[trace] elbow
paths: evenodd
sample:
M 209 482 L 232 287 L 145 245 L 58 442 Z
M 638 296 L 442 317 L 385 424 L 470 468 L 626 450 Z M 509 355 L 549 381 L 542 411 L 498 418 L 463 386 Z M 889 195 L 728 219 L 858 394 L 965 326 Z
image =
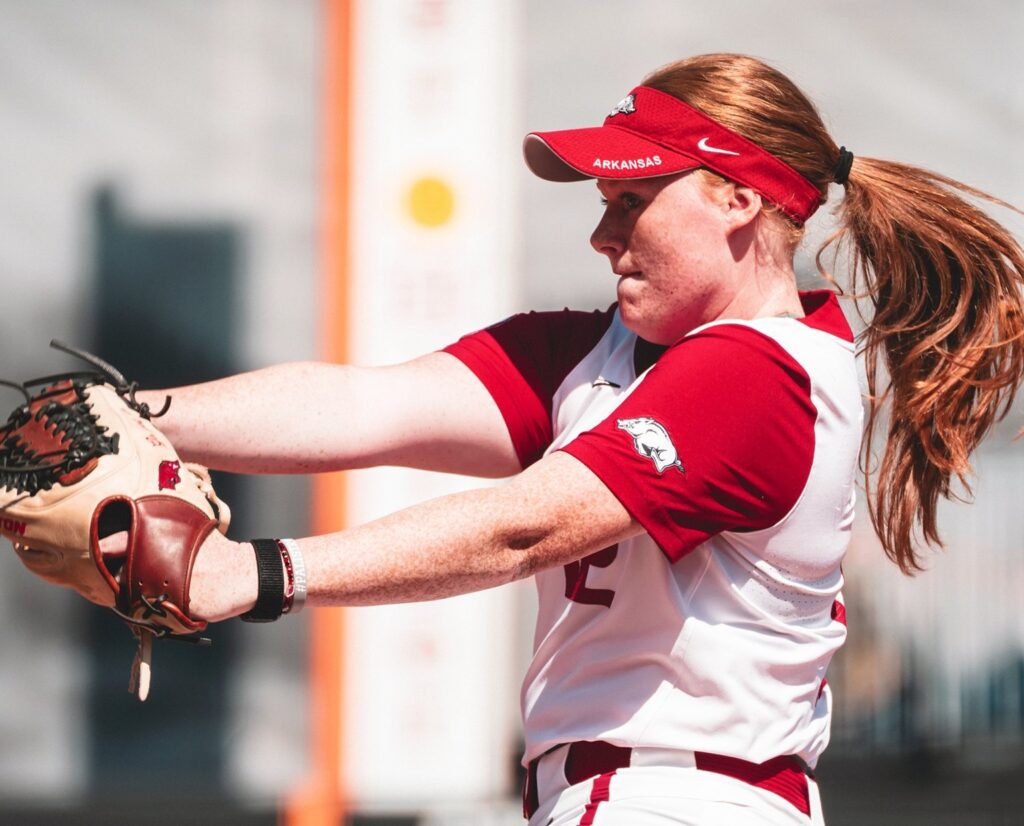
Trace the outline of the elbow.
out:
M 530 577 L 547 569 L 562 564 L 557 532 L 533 524 L 506 531 L 499 541 L 506 560 L 504 565 L 509 581 L 516 581 Z
M 509 581 L 517 581 L 531 577 L 551 566 L 546 565 L 539 544 L 525 544 L 521 547 L 516 547 L 511 542 L 507 550 L 510 560 L 508 568 L 509 572 Z

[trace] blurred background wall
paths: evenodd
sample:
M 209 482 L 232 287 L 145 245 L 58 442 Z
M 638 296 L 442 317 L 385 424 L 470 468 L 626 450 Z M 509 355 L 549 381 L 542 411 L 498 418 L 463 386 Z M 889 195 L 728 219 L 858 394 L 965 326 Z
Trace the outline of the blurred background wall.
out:
M 71 364 L 45 346 L 52 335 L 96 349 L 154 387 L 318 355 L 323 179 L 324 2 L 301 0 L 0 0 L 0 273 L 8 320 L 0 330 L 0 377 L 27 378 Z M 1016 1 L 863 3 L 841 6 L 797 2 L 511 1 L 507 30 L 464 31 L 491 50 L 511 50 L 514 78 L 506 108 L 507 140 L 495 154 L 509 198 L 510 273 L 490 276 L 510 310 L 607 306 L 614 298 L 613 277 L 586 242 L 600 209 L 592 185 L 556 186 L 530 177 L 514 155 L 522 132 L 595 123 L 650 70 L 677 57 L 709 51 L 740 51 L 762 57 L 785 71 L 817 102 L 835 138 L 858 154 L 922 164 L 1023 205 L 1024 8 Z M 141 708 L 125 692 L 132 640 L 119 624 L 73 597 L 33 581 L 9 552 L 0 564 L 0 822 L 116 822 L 146 794 L 162 793 L 166 803 L 150 822 L 275 822 L 278 802 L 309 770 L 305 616 L 261 628 L 233 623 L 218 629 L 213 649 L 156 650 L 154 696 Z M 820 769 L 830 823 L 1020 823 L 1024 769 L 1024 447 L 1011 439 L 1024 422 L 1020 405 L 977 456 L 976 502 L 943 509 L 946 550 L 930 558 L 930 572 L 907 581 L 886 561 L 863 525 L 847 562 L 850 638 L 829 674 L 837 702 L 833 744 Z M 234 536 L 301 534 L 309 526 L 308 479 L 221 477 L 236 512 Z M 502 793 L 484 800 L 366 801 L 360 817 L 395 823 L 515 823 L 514 743 L 509 743 Z M 513 597 L 519 615 L 492 644 L 507 652 L 510 680 L 522 672 L 531 608 L 528 588 Z M 464 10 L 473 0 L 364 0 L 421 20 Z M 829 232 L 824 209 L 811 223 L 808 251 Z M 814 283 L 813 265 L 806 253 L 798 262 L 803 283 Z M 508 707 L 493 709 L 492 726 L 508 726 Z M 999 216 L 1024 235 L 1022 218 L 1003 210 Z M 468 102 L 440 99 L 455 110 Z M 415 155 L 416 133 L 404 138 Z
M 46 346 L 54 336 L 101 353 L 149 387 L 188 382 L 313 353 L 318 253 L 319 5 L 310 1 L 148 2 L 44 0 L 0 3 L 0 280 L 12 321 L 0 330 L 0 374 L 21 380 L 73 365 Z M 3 628 L 0 639 L 0 794 L 6 800 L 74 806 L 131 786 L 172 796 L 184 793 L 214 799 L 232 794 L 268 807 L 304 773 L 306 749 L 304 622 L 218 628 L 213 649 L 161 645 L 154 667 L 158 690 L 153 708 L 141 707 L 125 692 L 133 642 L 119 622 L 25 576 L 12 553 L 0 554 Z M 219 484 L 235 508 L 237 535 L 301 534 L 309 522 L 306 479 L 242 479 L 221 477 Z

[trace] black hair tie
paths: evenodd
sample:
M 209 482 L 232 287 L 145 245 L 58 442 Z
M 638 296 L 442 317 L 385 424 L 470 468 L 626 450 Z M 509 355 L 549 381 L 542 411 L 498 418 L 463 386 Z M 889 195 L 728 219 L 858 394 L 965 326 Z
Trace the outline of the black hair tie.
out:
M 844 186 L 847 184 L 855 155 L 844 147 L 840 147 L 839 156 L 833 174 L 835 183 Z

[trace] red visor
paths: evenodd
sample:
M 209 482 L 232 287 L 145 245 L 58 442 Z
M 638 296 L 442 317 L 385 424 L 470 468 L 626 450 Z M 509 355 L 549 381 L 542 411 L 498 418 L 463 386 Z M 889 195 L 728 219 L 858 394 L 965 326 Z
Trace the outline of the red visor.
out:
M 595 178 L 617 179 L 657 177 L 704 167 L 742 185 L 752 188 L 795 220 L 802 223 L 814 213 L 819 205 L 819 193 L 816 187 L 791 167 L 755 144 L 674 97 L 653 88 L 641 86 L 636 88 L 614 108 L 600 127 L 529 133 L 524 140 L 524 154 L 527 165 L 538 177 L 553 181 L 573 181 Z

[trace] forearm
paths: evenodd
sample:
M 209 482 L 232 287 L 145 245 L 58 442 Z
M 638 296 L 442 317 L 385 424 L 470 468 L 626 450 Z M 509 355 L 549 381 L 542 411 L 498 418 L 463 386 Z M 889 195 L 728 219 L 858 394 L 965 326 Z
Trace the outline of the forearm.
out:
M 529 576 L 537 570 L 556 564 L 563 553 L 576 553 L 547 528 L 529 527 L 503 517 L 508 492 L 501 489 L 469 491 L 434 500 L 343 532 L 300 540 L 299 545 L 306 560 L 310 583 L 309 600 L 311 605 L 372 605 L 437 599 L 494 587 Z
M 548 457 L 543 468 L 532 468 L 505 486 L 464 492 L 432 500 L 347 531 L 298 540 L 308 574 L 308 600 L 313 605 L 370 605 L 436 599 L 493 587 L 569 562 L 640 532 L 640 528 L 595 476 L 569 456 Z M 229 554 L 199 559 L 192 597 L 199 613 L 211 619 L 222 619 L 249 610 L 256 599 L 255 566 L 238 562 L 245 554 Z M 225 594 L 237 602 L 222 605 Z M 228 578 L 233 585 L 218 590 Z
M 341 455 L 337 439 L 329 433 L 340 424 L 335 412 L 336 399 L 348 395 L 354 368 L 308 362 L 274 366 L 214 381 L 172 389 L 140 392 L 137 397 L 157 410 L 166 394 L 172 397 L 171 409 L 155 422 L 185 459 L 223 470 L 253 473 L 298 473 L 346 467 L 353 457 Z
M 386 465 L 402 466 L 487 477 L 510 476 L 521 469 L 502 415 L 486 389 L 460 361 L 444 353 L 433 353 L 403 364 L 371 368 L 304 362 L 271 367 L 212 382 L 174 389 L 169 413 L 156 421 L 184 458 L 218 469 L 251 473 L 307 473 Z M 164 391 L 149 391 L 138 395 L 155 409 L 163 403 Z

